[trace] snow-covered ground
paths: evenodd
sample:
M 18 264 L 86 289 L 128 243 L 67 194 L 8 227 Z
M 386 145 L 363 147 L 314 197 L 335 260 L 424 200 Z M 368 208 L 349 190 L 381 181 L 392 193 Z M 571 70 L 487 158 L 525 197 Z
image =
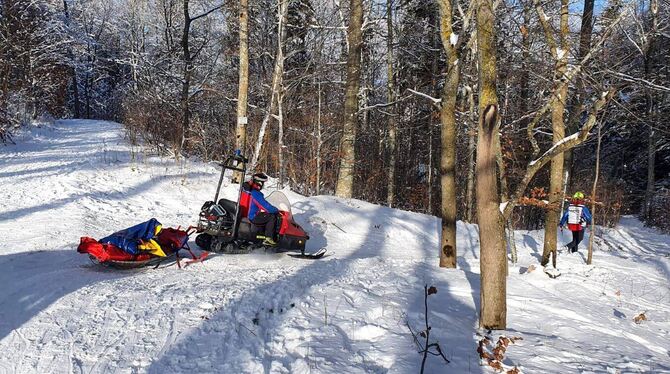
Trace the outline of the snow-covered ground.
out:
M 448 270 L 437 267 L 437 237 L 440 223 L 435 217 L 386 208 L 360 201 L 323 196 L 307 198 L 288 192 L 297 220 L 311 233 L 310 248 L 328 247 L 328 256 L 319 261 L 299 260 L 276 254 L 217 255 L 181 270 L 176 267 L 123 271 L 102 268 L 75 251 L 80 236 L 100 237 L 155 216 L 166 226 L 194 224 L 201 204 L 213 197 L 219 171 L 213 165 L 158 157 L 128 146 L 120 124 L 95 121 L 61 121 L 52 126 L 32 129 L 16 137 L 18 145 L 0 147 L 0 373 L 417 373 L 422 361 L 407 325 L 418 331 L 424 323 L 423 284 L 437 286 L 438 294 L 429 297 L 431 340 L 436 340 L 452 363 L 446 364 L 438 357 L 428 357 L 427 373 L 486 373 L 494 370 L 480 365 L 476 348 L 482 332 L 477 330 L 479 295 L 478 235 L 476 226 L 458 223 L 459 270 Z M 670 373 L 670 238 L 643 227 L 635 218 L 624 218 L 618 228 L 607 230 L 597 244 L 593 266 L 586 266 L 583 253 L 559 255 L 560 278 L 550 280 L 538 266 L 543 232 L 516 231 L 519 265 L 510 267 L 508 282 L 508 331 L 493 333 L 524 338 L 508 348 L 504 364 L 527 373 Z M 644 311 L 647 320 L 637 324 L 632 320 Z M 225 193 L 234 194 L 233 185 Z

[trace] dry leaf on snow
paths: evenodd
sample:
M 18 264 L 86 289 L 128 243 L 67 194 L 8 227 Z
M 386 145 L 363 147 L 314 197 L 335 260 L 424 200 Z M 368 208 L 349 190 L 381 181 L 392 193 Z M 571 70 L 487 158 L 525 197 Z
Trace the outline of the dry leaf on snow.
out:
M 647 319 L 647 318 L 644 311 L 643 313 L 641 313 L 637 316 L 634 318 L 634 322 L 638 324 L 639 324 L 643 321 L 646 321 Z

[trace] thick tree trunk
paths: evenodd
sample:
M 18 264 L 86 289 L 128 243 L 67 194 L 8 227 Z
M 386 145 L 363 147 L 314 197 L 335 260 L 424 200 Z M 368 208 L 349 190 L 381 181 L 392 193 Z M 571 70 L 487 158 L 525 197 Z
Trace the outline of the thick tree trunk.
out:
M 543 253 L 541 264 L 546 267 L 552 254 L 554 255 L 554 267 L 556 255 L 558 227 L 560 210 L 560 206 L 563 202 L 563 153 L 554 156 L 551 162 L 550 179 L 550 184 L 548 200 L 550 206 L 546 213 L 545 220 L 545 229 Z M 553 143 L 555 144 L 564 138 L 564 130 L 562 126 L 558 126 L 559 120 L 553 119 L 554 126 L 553 129 Z M 554 109 L 552 117 L 563 117 L 562 113 L 563 105 L 556 105 L 561 109 Z M 561 110 L 559 114 L 558 110 Z
M 347 62 L 347 73 L 346 88 L 344 108 L 344 121 L 343 132 L 340 144 L 340 163 L 336 189 L 336 196 L 346 198 L 351 198 L 353 194 L 353 183 L 355 164 L 356 160 L 355 153 L 355 145 L 357 126 L 358 98 L 358 94 L 360 82 L 361 66 L 362 24 L 363 18 L 363 4 L 362 0 L 350 0 L 351 15 L 347 33 L 347 37 L 349 48 Z
M 247 114 L 248 84 L 248 72 L 249 68 L 248 49 L 248 0 L 240 0 L 239 17 L 239 63 L 238 82 L 237 120 L 235 150 L 244 154 L 246 146 L 246 129 L 248 121 Z M 244 178 L 238 171 L 234 175 L 234 181 L 237 182 Z
M 564 113 L 568 90 L 568 86 L 559 84 L 567 71 L 567 66 L 569 50 L 568 37 L 568 0 L 561 0 L 560 39 L 560 48 L 553 43 L 550 29 L 544 28 L 552 50 L 552 54 L 556 60 L 556 65 L 554 81 L 554 95 L 558 98 L 553 103 L 551 109 L 552 118 L 553 144 L 558 144 L 565 136 L 565 130 Z M 562 153 L 555 155 L 551 162 L 549 197 L 548 195 L 549 205 L 545 219 L 545 230 L 543 252 L 541 263 L 545 267 L 548 263 L 551 255 L 553 254 L 553 265 L 556 266 L 557 235 L 560 211 L 564 200 L 563 191 L 564 181 L 563 170 L 564 158 Z
M 440 165 L 441 187 L 441 217 L 442 227 L 440 261 L 440 267 L 455 268 L 457 256 L 456 237 L 456 191 L 455 172 L 456 150 L 456 103 L 460 74 L 460 64 L 458 64 L 458 37 L 453 33 L 452 24 L 452 7 L 451 0 L 439 0 L 441 19 L 441 30 L 440 34 L 443 48 L 447 56 L 447 77 L 443 88 L 441 110 L 441 148 Z
M 395 195 L 395 178 L 396 156 L 396 135 L 397 129 L 395 104 L 388 108 L 389 113 L 388 118 L 388 144 L 387 144 L 389 156 L 387 194 L 387 203 L 389 207 L 393 206 Z M 387 90 L 387 102 L 392 104 L 395 100 L 395 87 L 393 61 L 394 46 L 393 33 L 393 23 L 392 0 L 387 0 Z
M 476 7 L 477 17 L 477 40 L 479 55 L 479 80 L 480 84 L 479 103 L 480 119 L 479 119 L 476 172 L 477 176 L 476 194 L 480 244 L 480 274 L 481 279 L 480 306 L 480 327 L 490 329 L 506 329 L 506 251 L 504 245 L 504 227 L 500 212 L 500 203 L 497 185 L 496 170 L 496 135 L 498 131 L 498 109 L 496 87 L 496 58 L 493 4 L 493 0 L 478 0 Z

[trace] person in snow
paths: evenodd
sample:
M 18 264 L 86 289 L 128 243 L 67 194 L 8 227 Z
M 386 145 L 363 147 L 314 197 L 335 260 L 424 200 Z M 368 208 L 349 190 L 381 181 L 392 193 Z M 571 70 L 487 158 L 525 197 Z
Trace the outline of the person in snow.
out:
M 582 241 L 586 225 L 591 223 L 592 217 L 591 213 L 588 208 L 583 204 L 584 198 L 584 194 L 581 192 L 576 192 L 574 195 L 568 208 L 564 214 L 559 224 L 562 230 L 567 223 L 569 229 L 572 233 L 572 242 L 567 245 L 568 249 L 573 253 L 577 252 L 579 243 Z
M 276 221 L 279 210 L 268 202 L 261 191 L 264 185 L 268 181 L 268 176 L 264 173 L 258 173 L 253 175 L 252 179 L 245 183 L 245 192 L 250 194 L 250 201 L 248 215 L 248 219 L 255 225 L 264 227 L 264 235 L 257 238 L 263 238 L 263 245 L 274 246 L 278 243 L 274 240 Z

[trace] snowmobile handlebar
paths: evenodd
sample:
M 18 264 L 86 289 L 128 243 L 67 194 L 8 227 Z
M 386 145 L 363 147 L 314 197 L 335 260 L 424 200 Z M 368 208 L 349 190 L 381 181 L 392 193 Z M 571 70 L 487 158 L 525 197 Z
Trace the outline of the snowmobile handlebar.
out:
M 232 158 L 232 159 L 239 162 L 246 163 L 244 164 L 248 163 L 248 158 L 245 157 L 240 154 L 236 154 L 230 157 Z
M 229 156 L 226 160 L 218 164 L 223 168 L 241 172 L 246 172 L 246 164 L 248 163 L 248 159 L 241 155 L 232 155 L 234 156 Z

